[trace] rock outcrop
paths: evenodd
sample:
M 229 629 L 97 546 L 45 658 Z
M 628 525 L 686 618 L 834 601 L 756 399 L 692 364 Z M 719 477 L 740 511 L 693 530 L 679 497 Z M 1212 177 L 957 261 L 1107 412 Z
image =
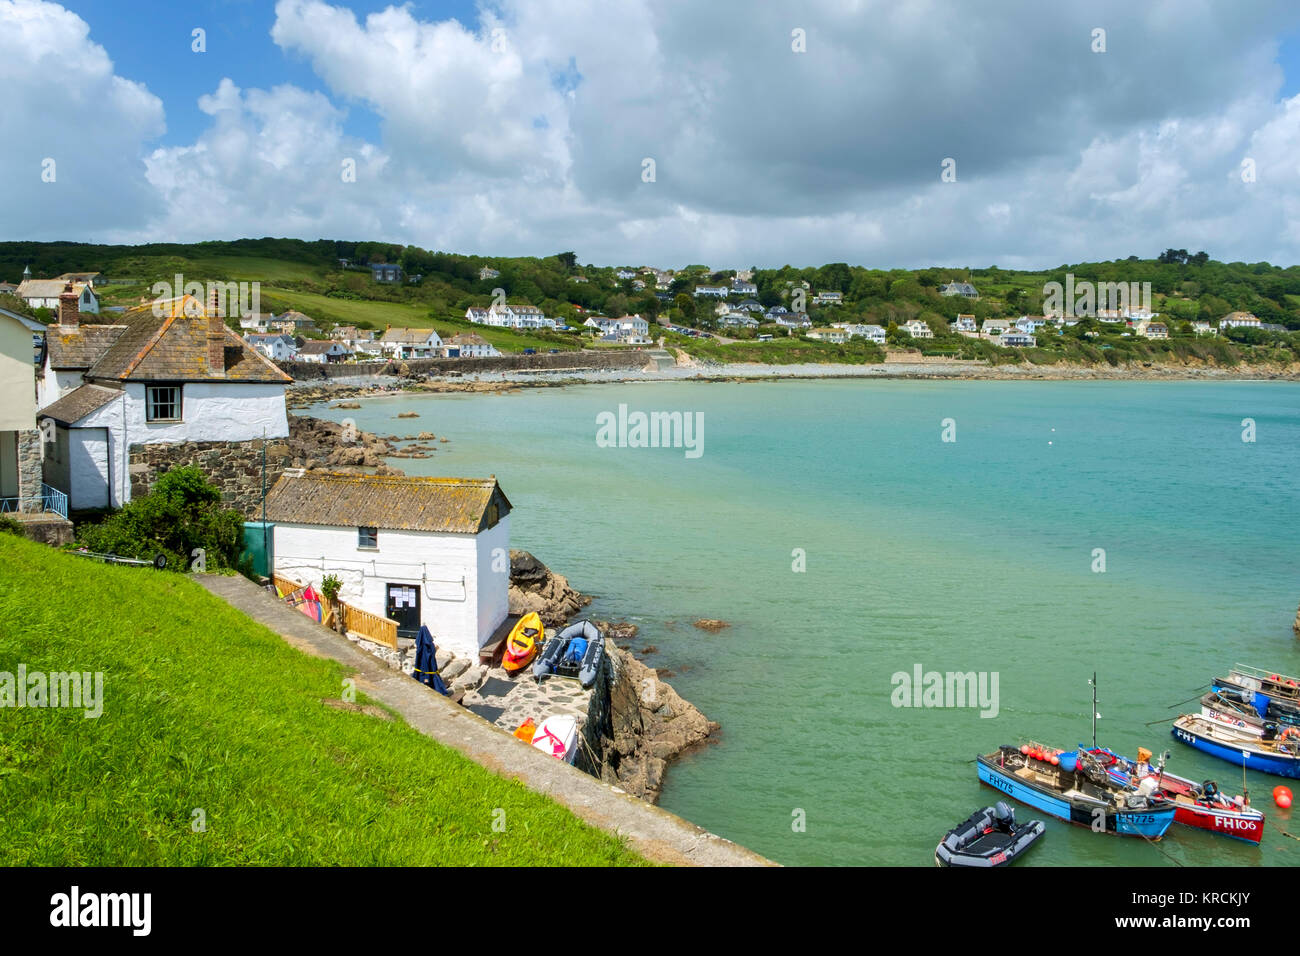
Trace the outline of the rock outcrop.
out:
M 612 669 L 609 693 L 609 710 L 600 730 L 601 778 L 634 796 L 653 803 L 658 799 L 668 763 L 683 752 L 702 743 L 719 730 L 719 725 L 710 720 L 666 683 L 659 679 L 657 672 L 638 661 L 628 652 L 610 644 Z
M 512 549 L 509 594 L 509 611 L 513 616 L 536 612 L 547 627 L 561 627 L 582 607 L 590 603 L 591 599 L 571 587 L 565 577 L 553 572 L 527 551 Z

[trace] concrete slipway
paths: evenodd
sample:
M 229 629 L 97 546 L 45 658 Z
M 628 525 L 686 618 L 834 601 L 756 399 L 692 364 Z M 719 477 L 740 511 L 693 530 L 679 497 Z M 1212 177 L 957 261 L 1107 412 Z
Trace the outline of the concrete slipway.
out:
M 626 839 L 635 850 L 653 862 L 683 865 L 720 866 L 749 866 L 774 865 L 770 860 L 652 805 L 632 797 L 541 752 L 361 650 L 345 638 L 282 603 L 241 575 L 194 575 L 204 588 L 281 636 L 286 642 L 306 653 L 335 660 L 355 672 L 356 687 L 367 696 L 399 713 L 410 726 L 503 777 L 512 778 L 565 806 L 585 822 Z

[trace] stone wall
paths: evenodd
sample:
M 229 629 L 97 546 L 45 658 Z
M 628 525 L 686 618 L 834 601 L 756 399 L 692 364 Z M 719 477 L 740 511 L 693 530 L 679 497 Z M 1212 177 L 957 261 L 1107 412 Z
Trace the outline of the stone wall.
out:
M 148 494 L 158 477 L 174 468 L 192 465 L 201 469 L 222 491 L 223 503 L 244 514 L 247 520 L 260 520 L 263 484 L 261 441 L 246 442 L 192 442 L 169 444 L 137 444 L 131 446 L 129 456 L 132 499 Z M 285 469 L 296 466 L 289 444 L 269 442 L 266 447 L 266 490 L 271 489 Z
M 42 482 L 42 460 L 41 433 L 36 429 L 17 431 L 17 455 L 19 496 L 24 498 L 35 496 L 35 500 L 24 501 L 20 509 L 24 512 L 40 512 L 43 506 L 40 499 Z
M 572 351 L 529 355 L 514 354 L 480 358 L 416 359 L 372 362 L 323 364 L 292 362 L 276 363 L 298 381 L 306 381 L 384 375 L 441 375 L 451 372 L 466 374 L 526 370 L 603 369 L 641 369 L 652 359 L 648 351 L 631 349 Z

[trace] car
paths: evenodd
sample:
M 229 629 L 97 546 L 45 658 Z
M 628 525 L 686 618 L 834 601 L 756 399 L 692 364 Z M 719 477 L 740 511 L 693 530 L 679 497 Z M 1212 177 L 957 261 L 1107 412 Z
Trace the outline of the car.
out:
M 560 351 L 557 349 L 553 348 L 549 350 L 549 354 L 556 354 Z
M 527 348 L 523 350 L 523 354 L 528 355 L 532 355 L 536 354 L 536 348 Z

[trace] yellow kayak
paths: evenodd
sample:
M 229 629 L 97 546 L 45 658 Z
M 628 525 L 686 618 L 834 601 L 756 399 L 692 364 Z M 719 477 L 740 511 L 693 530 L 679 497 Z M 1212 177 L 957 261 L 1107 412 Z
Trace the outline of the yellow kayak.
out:
M 502 661 L 504 669 L 508 671 L 517 671 L 527 666 L 536 654 L 544 635 L 543 625 L 538 613 L 529 613 L 520 619 L 506 640 Z

